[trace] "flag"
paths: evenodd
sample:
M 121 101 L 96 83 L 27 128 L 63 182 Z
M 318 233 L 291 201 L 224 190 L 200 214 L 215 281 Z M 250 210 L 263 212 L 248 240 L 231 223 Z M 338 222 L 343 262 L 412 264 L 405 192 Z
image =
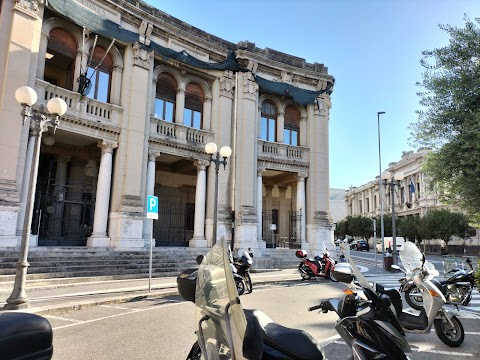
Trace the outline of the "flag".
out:
M 410 180 L 409 189 L 410 200 L 411 202 L 414 201 L 415 186 L 412 180 Z

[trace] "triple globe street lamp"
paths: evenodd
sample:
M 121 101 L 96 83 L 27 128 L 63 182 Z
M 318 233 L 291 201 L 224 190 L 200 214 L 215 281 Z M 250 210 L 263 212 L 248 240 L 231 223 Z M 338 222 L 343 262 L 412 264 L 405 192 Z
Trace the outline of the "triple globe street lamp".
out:
M 21 241 L 19 253 L 19 258 L 16 264 L 16 271 L 13 291 L 3 308 L 10 310 L 18 310 L 29 306 L 29 300 L 25 291 L 26 275 L 29 264 L 27 260 L 31 226 L 33 214 L 33 209 L 37 179 L 41 140 L 42 138 L 42 133 L 47 132 L 49 127 L 53 127 L 54 134 L 59 123 L 59 117 L 65 114 L 67 110 L 67 105 L 63 99 L 59 98 L 53 98 L 48 101 L 47 106 L 48 113 L 44 111 L 43 106 L 36 110 L 31 109 L 32 105 L 36 103 L 37 97 L 35 90 L 27 86 L 24 86 L 17 89 L 15 93 L 15 99 L 23 108 L 21 113 L 23 120 L 23 126 L 26 122 L 30 127 L 30 135 L 27 150 L 27 160 L 31 156 L 31 167 L 25 169 L 25 175 L 29 172 L 27 192 Z M 48 144 L 53 144 L 54 138 L 50 135 L 43 140 Z
M 395 186 L 401 186 L 401 182 L 404 178 L 404 174 L 401 172 L 397 172 L 393 173 L 386 171 L 381 174 L 381 179 L 384 185 L 389 187 L 390 191 L 391 204 L 392 208 L 392 228 L 393 256 L 393 264 L 397 265 L 397 256 L 396 235 L 396 225 L 395 202 Z
M 215 186 L 214 209 L 214 214 L 213 237 L 212 237 L 214 244 L 217 239 L 217 234 L 218 206 L 218 178 L 220 165 L 223 164 L 225 170 L 227 163 L 227 159 L 231 156 L 232 152 L 231 148 L 227 146 L 223 146 L 218 152 L 217 150 L 217 146 L 214 142 L 210 142 L 205 145 L 205 152 L 211 155 L 210 161 L 215 164 Z M 223 160 L 220 159 L 223 158 Z

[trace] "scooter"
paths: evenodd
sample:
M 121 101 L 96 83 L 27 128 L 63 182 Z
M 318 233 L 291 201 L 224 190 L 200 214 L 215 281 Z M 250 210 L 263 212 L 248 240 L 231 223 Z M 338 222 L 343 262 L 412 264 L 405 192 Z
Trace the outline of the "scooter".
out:
M 332 275 L 332 269 L 335 264 L 335 260 L 333 260 L 329 253 L 324 246 L 323 253 L 323 257 L 317 256 L 313 258 L 307 258 L 307 252 L 304 250 L 297 250 L 295 253 L 296 256 L 302 260 L 298 267 L 299 273 L 303 280 L 308 280 L 314 277 L 321 277 L 328 278 L 332 281 L 336 282 L 335 278 Z
M 474 272 L 471 260 L 467 257 L 466 262 L 470 268 L 469 270 L 459 269 L 452 269 L 446 274 L 449 278 L 445 279 L 433 279 L 431 280 L 443 294 L 445 296 L 447 304 L 451 304 L 456 306 L 461 305 L 465 306 L 469 304 L 472 297 L 472 293 L 475 281 L 474 278 Z M 406 281 L 406 278 L 400 279 L 400 292 L 404 292 L 406 302 L 413 308 L 417 310 L 421 310 L 423 303 L 423 299 L 420 291 L 413 281 Z
M 318 306 L 309 307 L 309 311 L 320 309 L 324 313 L 335 311 L 339 317 L 336 323 L 335 328 L 344 341 L 349 345 L 352 351 L 353 359 L 380 359 L 403 360 L 409 359 L 406 354 L 412 352 L 405 338 L 405 334 L 397 318 L 389 296 L 375 291 L 357 268 L 353 261 L 350 257 L 347 263 L 338 263 L 332 271 L 333 276 L 342 283 L 349 285 L 344 291 L 346 295 L 341 300 L 335 299 L 323 300 Z M 364 295 L 365 299 L 360 296 Z
M 34 314 L 18 312 L 13 313 L 7 312 L 0 312 L 0 357 L 3 359 L 29 359 L 48 360 L 52 358 L 53 352 L 53 334 L 51 326 L 48 320 L 38 315 Z
M 240 258 L 233 257 L 233 264 L 235 268 L 238 275 L 242 277 L 245 285 L 245 291 L 247 294 L 253 292 L 253 286 L 252 281 L 250 275 L 250 268 L 252 267 L 253 261 L 251 257 L 249 252 L 245 251 Z
M 382 293 L 389 295 L 395 305 L 398 319 L 404 330 L 408 332 L 419 333 L 429 333 L 433 325 L 436 333 L 442 342 L 451 347 L 458 347 L 464 342 L 464 329 L 459 319 L 454 315 L 450 315 L 448 311 L 442 308 L 447 301 L 440 290 L 431 280 L 434 276 L 438 276 L 438 272 L 431 263 L 425 261 L 425 255 L 411 242 L 405 242 L 404 247 L 399 253 L 402 263 L 406 270 L 406 281 L 413 281 L 420 291 L 423 298 L 423 306 L 418 315 L 413 314 L 403 311 L 400 293 L 397 289 L 384 289 L 381 285 L 377 284 L 377 290 Z M 398 265 L 392 265 L 393 269 L 402 270 Z
M 197 340 L 193 345 L 186 360 L 222 360 L 265 359 L 274 360 L 278 359 L 319 360 L 325 359 L 325 354 L 314 338 L 304 331 L 285 327 L 272 321 L 268 316 L 257 310 L 243 310 L 230 268 L 228 251 L 221 238 L 210 250 L 205 256 L 198 269 L 186 269 L 177 279 L 177 286 L 180 296 L 185 300 L 194 302 L 196 306 L 196 315 L 198 327 L 196 332 Z

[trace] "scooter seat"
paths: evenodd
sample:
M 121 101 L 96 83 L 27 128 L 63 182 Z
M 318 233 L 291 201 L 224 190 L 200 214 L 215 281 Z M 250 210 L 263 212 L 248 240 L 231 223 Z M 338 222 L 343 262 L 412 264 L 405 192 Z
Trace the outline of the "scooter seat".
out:
M 52 338 L 53 338 L 51 325 L 48 320 L 38 315 L 26 313 L 16 313 L 2 312 L 0 315 L 0 358 L 6 360 L 13 360 L 17 359 L 26 360 L 46 360 L 51 359 L 53 352 Z
M 276 323 L 265 314 L 263 312 L 256 310 L 244 310 L 248 324 L 249 321 L 257 321 L 261 327 L 263 332 L 264 343 L 294 359 L 311 360 L 320 360 L 325 358 L 325 355 L 316 340 L 309 334 L 302 330 L 288 328 Z

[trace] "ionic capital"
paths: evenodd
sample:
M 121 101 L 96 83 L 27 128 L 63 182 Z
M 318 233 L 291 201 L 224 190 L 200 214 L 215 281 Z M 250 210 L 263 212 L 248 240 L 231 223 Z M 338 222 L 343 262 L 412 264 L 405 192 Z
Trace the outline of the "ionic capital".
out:
M 97 144 L 98 147 L 102 149 L 102 154 L 105 153 L 113 153 L 113 150 L 118 147 L 118 142 L 112 141 L 102 140 L 104 141 L 99 141 Z
M 148 154 L 148 160 L 151 161 L 156 161 L 156 158 L 160 156 L 161 154 L 161 152 L 157 151 L 149 151 Z

